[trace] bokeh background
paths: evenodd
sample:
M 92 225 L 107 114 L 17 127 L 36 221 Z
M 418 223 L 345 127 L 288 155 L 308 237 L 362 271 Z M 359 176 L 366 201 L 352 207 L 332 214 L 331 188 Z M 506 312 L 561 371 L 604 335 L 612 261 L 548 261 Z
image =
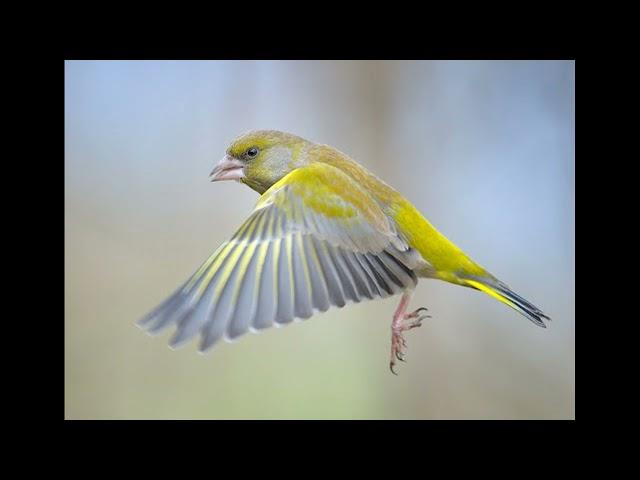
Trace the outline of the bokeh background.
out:
M 65 416 L 69 419 L 566 419 L 575 417 L 574 227 L 575 211 L 575 63 L 567 61 L 206 61 L 70 61 L 65 63 Z M 514 311 L 476 291 L 430 280 L 420 282 L 411 306 L 428 306 L 434 318 L 408 334 L 408 363 L 400 365 L 398 377 L 389 373 L 390 322 L 398 297 L 331 310 L 304 322 L 243 337 L 233 344 L 222 343 L 207 356 L 197 354 L 196 341 L 174 352 L 166 344 L 171 332 L 149 338 L 134 323 L 184 281 L 216 247 L 234 232 L 258 200 L 254 191 L 233 182 L 210 184 L 208 174 L 235 135 L 257 128 L 285 130 L 344 151 L 405 194 L 431 222 L 473 258 L 554 318 L 549 329 L 540 329 Z

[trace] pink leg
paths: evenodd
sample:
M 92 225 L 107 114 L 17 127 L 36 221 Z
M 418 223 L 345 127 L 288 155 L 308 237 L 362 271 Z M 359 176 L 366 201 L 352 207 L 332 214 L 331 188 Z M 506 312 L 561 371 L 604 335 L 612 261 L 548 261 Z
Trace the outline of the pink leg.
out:
M 407 330 L 421 326 L 421 322 L 430 315 L 420 315 L 420 312 L 427 310 L 424 306 L 408 314 L 406 312 L 408 306 L 413 292 L 409 291 L 403 294 L 396 310 L 393 316 L 392 328 L 391 351 L 390 368 L 392 372 L 397 375 L 394 369 L 396 359 L 404 362 L 404 351 L 406 348 L 406 342 L 402 333 Z M 414 320 L 409 322 L 406 320 Z

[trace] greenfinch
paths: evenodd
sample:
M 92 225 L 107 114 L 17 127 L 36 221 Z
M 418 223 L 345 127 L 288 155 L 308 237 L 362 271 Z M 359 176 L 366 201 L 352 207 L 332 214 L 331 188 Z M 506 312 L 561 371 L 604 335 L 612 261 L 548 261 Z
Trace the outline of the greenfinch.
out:
M 403 332 L 420 326 L 427 315 L 424 307 L 408 313 L 410 299 L 419 278 L 437 279 L 481 291 L 519 312 L 538 326 L 543 327 L 548 316 L 476 263 L 430 224 L 409 200 L 345 154 L 327 145 L 316 144 L 291 134 L 269 129 L 245 133 L 232 142 L 224 157 L 211 172 L 211 181 L 234 180 L 246 185 L 261 195 L 252 213 L 231 238 L 220 246 L 179 289 L 137 324 L 153 335 L 172 325 L 177 327 L 169 345 L 174 348 L 200 334 L 199 351 L 205 352 L 221 339 L 232 340 L 247 332 L 288 324 L 295 319 L 306 319 L 329 308 L 400 294 L 401 298 L 392 320 L 390 367 L 393 374 L 396 360 L 403 360 L 406 343 Z

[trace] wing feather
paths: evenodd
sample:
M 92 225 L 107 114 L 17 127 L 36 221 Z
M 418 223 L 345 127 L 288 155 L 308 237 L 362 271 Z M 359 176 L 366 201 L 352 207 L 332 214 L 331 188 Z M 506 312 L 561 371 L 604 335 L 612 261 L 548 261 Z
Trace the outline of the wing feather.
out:
M 353 252 L 343 251 L 341 253 L 346 267 L 353 281 L 359 298 L 362 299 L 367 299 L 372 300 L 374 296 L 371 291 L 366 276 L 366 274 L 359 265 L 355 257 Z
M 342 256 L 337 248 L 331 248 L 329 251 L 331 257 L 329 260 L 334 267 L 342 285 L 345 299 L 356 303 L 360 301 L 360 299 L 358 295 L 353 281 L 348 273 L 347 267 L 343 262 Z
M 325 241 L 319 240 L 313 239 L 320 262 L 326 285 L 329 291 L 329 300 L 332 306 L 342 307 L 346 304 L 344 297 L 343 288 L 335 266 L 331 261 L 331 256 L 329 252 L 330 246 L 329 247 Z
M 295 317 L 302 319 L 307 319 L 313 315 L 312 296 L 312 287 L 310 279 L 310 275 L 307 262 L 305 255 L 303 242 L 301 233 L 296 233 L 293 238 L 293 263 L 295 294 L 294 300 L 295 306 Z
M 278 293 L 277 310 L 275 318 L 275 323 L 279 325 L 289 323 L 293 318 L 293 301 L 294 287 L 292 279 L 293 275 L 291 260 L 291 236 L 287 236 L 283 239 L 277 241 L 280 243 L 280 252 L 277 270 L 278 280 Z
M 313 237 L 307 235 L 303 237 L 303 240 L 305 248 L 305 258 L 309 259 L 310 273 L 312 286 L 313 306 L 321 312 L 328 310 L 330 306 L 329 293 L 328 287 L 323 273 L 321 264 L 314 244 Z
M 260 287 L 257 293 L 258 297 L 258 305 L 255 316 L 252 321 L 252 328 L 257 331 L 272 327 L 275 316 L 277 293 L 277 283 L 273 280 L 278 277 L 274 274 L 277 259 L 276 254 L 276 247 L 274 242 L 269 242 L 265 251 L 265 258 L 261 269 L 260 278 Z
M 232 307 L 231 319 L 227 327 L 226 336 L 230 339 L 234 339 L 248 331 L 255 307 L 255 299 L 252 291 L 252 287 L 251 283 L 254 282 L 257 259 L 258 243 L 253 241 L 248 247 L 241 260 L 240 270 L 234 287 L 233 296 L 231 303 Z

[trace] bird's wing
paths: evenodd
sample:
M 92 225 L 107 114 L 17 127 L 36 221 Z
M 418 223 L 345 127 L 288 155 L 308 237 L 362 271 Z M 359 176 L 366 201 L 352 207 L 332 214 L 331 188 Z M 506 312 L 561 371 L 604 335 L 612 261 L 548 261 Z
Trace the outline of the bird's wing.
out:
M 325 311 L 332 305 L 341 307 L 348 303 L 392 295 L 414 287 L 417 279 L 412 269 L 420 268 L 421 257 L 396 233 L 393 224 L 371 197 L 349 177 L 336 168 L 322 164 L 314 164 L 292 172 L 263 194 L 254 211 L 230 240 L 221 245 L 187 282 L 163 303 L 138 323 L 151 334 L 175 323 L 178 327 L 169 344 L 174 348 L 201 333 L 200 351 L 205 351 L 221 338 L 233 339 L 246 332 L 289 323 L 296 318 L 307 319 L 317 311 Z

